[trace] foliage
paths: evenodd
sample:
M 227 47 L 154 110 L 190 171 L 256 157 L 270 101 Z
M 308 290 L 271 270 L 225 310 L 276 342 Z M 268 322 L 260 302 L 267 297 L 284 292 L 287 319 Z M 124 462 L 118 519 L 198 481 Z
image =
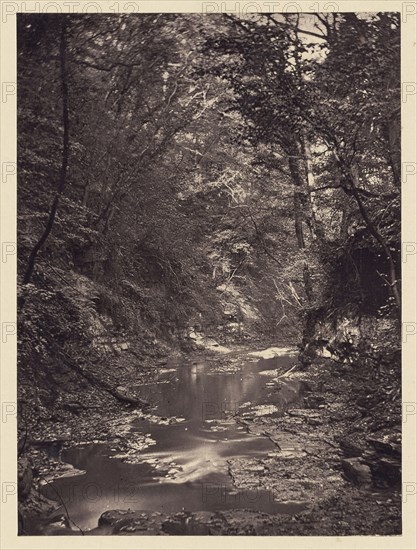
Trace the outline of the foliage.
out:
M 19 191 L 18 195 L 19 275 L 23 275 L 28 258 L 43 229 L 57 188 L 62 148 L 62 118 L 59 61 L 59 35 L 64 16 L 68 27 L 67 41 L 70 148 L 67 180 L 51 233 L 40 252 L 31 284 L 21 291 L 27 297 L 22 316 L 21 359 L 29 360 L 32 347 L 40 357 L 51 353 L 52 345 L 81 342 L 87 349 L 90 322 L 95 313 L 110 316 L 116 328 L 138 338 L 147 330 L 169 339 L 199 318 L 209 332 L 230 321 L 230 307 L 250 332 L 299 339 L 303 321 L 314 311 L 336 312 L 353 303 L 376 314 L 395 315 L 394 290 L 399 284 L 399 73 L 399 24 L 397 14 L 320 14 L 312 16 L 317 26 L 305 28 L 302 15 L 255 14 L 239 17 L 162 14 L 82 16 L 19 15 L 18 19 L 18 133 Z M 77 282 L 86 276 L 91 283 L 87 297 L 78 296 Z

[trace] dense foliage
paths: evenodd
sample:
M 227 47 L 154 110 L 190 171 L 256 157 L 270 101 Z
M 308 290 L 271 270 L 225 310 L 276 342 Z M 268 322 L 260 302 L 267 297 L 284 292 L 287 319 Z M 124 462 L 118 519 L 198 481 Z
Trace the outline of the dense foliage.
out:
M 113 328 L 134 337 L 171 339 L 190 326 L 199 326 L 208 333 L 237 322 L 247 336 L 261 333 L 273 339 L 299 339 L 305 323 L 319 315 L 338 317 L 343 312 L 396 317 L 399 310 L 400 155 L 399 88 L 400 29 L 397 13 L 358 15 L 352 14 L 213 16 L 163 14 L 82 16 L 20 15 L 18 19 L 18 143 L 19 177 L 18 208 L 20 305 L 20 357 L 22 364 L 43 361 L 48 354 L 63 352 L 70 356 L 93 341 L 95 316 L 107 317 Z

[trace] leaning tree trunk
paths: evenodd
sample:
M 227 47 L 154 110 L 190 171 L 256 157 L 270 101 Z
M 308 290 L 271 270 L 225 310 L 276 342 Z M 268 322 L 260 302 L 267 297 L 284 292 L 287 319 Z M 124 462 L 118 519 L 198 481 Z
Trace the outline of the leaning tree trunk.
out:
M 345 171 L 351 188 L 349 190 L 355 199 L 362 217 L 368 230 L 381 247 L 387 259 L 389 268 L 389 284 L 393 298 L 394 298 L 398 314 L 401 315 L 401 297 L 399 281 L 397 276 L 395 263 L 389 247 L 384 238 L 378 230 L 376 226 L 371 219 L 357 189 L 358 185 L 358 177 L 356 169 L 352 168 L 348 171 Z
M 23 278 L 23 285 L 30 283 L 38 254 L 48 238 L 52 229 L 55 220 L 60 198 L 62 195 L 66 184 L 69 153 L 69 119 L 68 96 L 67 48 L 67 20 L 64 16 L 62 20 L 60 43 L 60 70 L 62 101 L 63 142 L 62 149 L 61 166 L 59 179 L 56 191 L 45 228 L 41 236 L 31 251 Z M 22 311 L 24 304 L 24 297 L 20 302 L 20 308 Z

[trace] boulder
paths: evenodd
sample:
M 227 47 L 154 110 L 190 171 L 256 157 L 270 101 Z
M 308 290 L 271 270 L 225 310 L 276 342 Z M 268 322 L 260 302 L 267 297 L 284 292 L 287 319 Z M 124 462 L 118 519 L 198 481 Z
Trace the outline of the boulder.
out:
M 357 434 L 345 436 L 339 440 L 339 444 L 344 454 L 347 458 L 358 457 L 362 456 L 367 450 L 368 446 L 361 436 Z
M 386 456 L 380 456 L 382 457 L 377 457 L 371 462 L 369 464 L 376 486 L 381 487 L 388 487 L 396 485 L 401 482 L 401 462 L 399 458 Z
M 162 528 L 164 532 L 170 535 L 182 535 L 186 534 L 187 530 L 187 524 L 190 518 L 190 514 L 185 512 L 180 512 L 170 516 L 167 520 L 162 523 Z
M 370 467 L 362 462 L 360 458 L 349 458 L 342 460 L 342 466 L 344 473 L 345 477 L 350 481 L 358 485 L 366 485 L 371 484 L 372 480 L 372 476 Z
M 393 436 L 386 436 L 382 437 L 371 437 L 367 438 L 368 443 L 376 450 L 382 453 L 390 456 L 399 457 L 401 456 L 401 444 L 399 440 Z
M 197 536 L 213 534 L 211 528 L 215 524 L 217 520 L 217 514 L 214 512 L 204 511 L 200 511 L 192 514 L 189 521 L 186 524 L 186 535 L 192 535 Z
M 115 525 L 121 521 L 130 518 L 134 517 L 135 512 L 129 509 L 127 510 L 110 510 L 103 513 L 100 517 L 98 521 L 98 526 L 109 525 Z

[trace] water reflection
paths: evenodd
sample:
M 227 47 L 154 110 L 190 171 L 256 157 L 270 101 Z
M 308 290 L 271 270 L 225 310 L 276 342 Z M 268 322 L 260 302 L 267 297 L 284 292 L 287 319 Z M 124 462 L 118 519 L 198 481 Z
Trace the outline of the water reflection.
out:
M 213 372 L 213 367 L 206 363 L 178 366 L 161 377 L 161 383 L 145 387 L 149 400 L 156 404 L 154 415 L 161 417 L 181 417 L 184 421 L 169 425 L 160 425 L 145 419 L 137 419 L 132 426 L 133 432 L 150 433 L 156 444 L 140 455 L 144 463 L 128 464 L 110 457 L 111 452 L 106 445 L 93 445 L 68 450 L 63 457 L 76 467 L 87 471 L 87 475 L 58 480 L 54 484 L 65 502 L 72 519 L 84 529 L 96 528 L 98 518 L 106 509 L 142 509 L 163 512 L 173 512 L 181 510 L 220 510 L 230 508 L 244 508 L 275 513 L 282 512 L 293 513 L 294 505 L 276 503 L 269 491 L 235 491 L 228 473 L 227 459 L 234 457 L 252 457 L 266 454 L 276 448 L 268 438 L 249 434 L 233 420 L 233 413 L 246 404 L 262 405 L 275 404 L 280 407 L 297 395 L 298 386 L 296 382 L 285 382 L 280 391 L 266 384 L 273 377 L 260 374 L 275 368 L 285 371 L 294 360 L 290 355 L 277 358 L 248 363 L 237 372 Z

